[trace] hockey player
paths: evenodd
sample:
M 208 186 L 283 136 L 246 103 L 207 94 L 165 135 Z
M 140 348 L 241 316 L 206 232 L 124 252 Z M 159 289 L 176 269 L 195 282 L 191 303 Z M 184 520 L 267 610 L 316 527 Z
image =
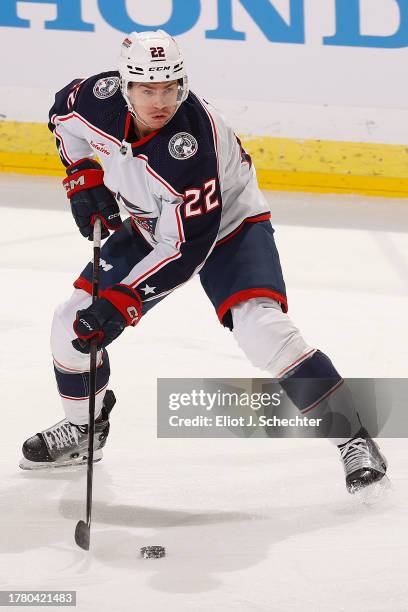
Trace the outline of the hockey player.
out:
M 51 342 L 56 380 L 65 413 L 65 419 L 28 439 L 23 446 L 22 468 L 31 469 L 78 464 L 86 460 L 88 408 L 88 379 L 90 339 L 98 337 L 95 460 L 99 460 L 109 432 L 109 414 L 116 399 L 107 388 L 110 370 L 107 348 L 128 326 L 133 326 L 166 296 L 197 273 L 222 325 L 228 327 L 251 363 L 272 374 L 302 413 L 327 413 L 330 401 L 336 400 L 336 411 L 348 425 L 342 436 L 330 437 L 340 448 L 348 489 L 352 492 L 384 477 L 387 461 L 362 426 L 343 381 L 327 356 L 307 343 L 288 316 L 286 292 L 268 206 L 259 189 L 251 159 L 220 115 L 205 101 L 190 91 L 183 59 L 175 40 L 161 30 L 129 34 L 122 43 L 119 70 L 102 73 L 83 80 L 75 80 L 57 93 L 50 114 L 49 128 L 53 132 L 67 175 L 64 184 L 76 224 L 84 237 L 92 240 L 94 218 L 99 217 L 103 225 L 103 237 L 108 237 L 101 250 L 100 297 L 91 305 L 92 263 L 88 264 L 75 281 L 73 295 L 56 309 L 52 326 Z M 122 224 L 118 202 L 130 215 Z

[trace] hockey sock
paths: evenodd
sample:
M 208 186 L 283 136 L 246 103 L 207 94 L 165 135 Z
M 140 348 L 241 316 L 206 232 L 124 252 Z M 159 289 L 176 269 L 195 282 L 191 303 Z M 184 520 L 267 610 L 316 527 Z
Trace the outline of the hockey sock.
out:
M 54 362 L 54 370 L 59 393 L 62 398 L 67 418 L 75 423 L 82 424 L 87 423 L 87 413 L 86 409 L 89 397 L 89 372 L 73 373 L 68 372 L 57 367 Z M 95 417 L 98 417 L 102 407 L 103 392 L 108 384 L 110 373 L 110 367 L 108 354 L 105 349 L 102 354 L 101 365 L 97 368 L 96 383 L 96 394 Z M 83 418 L 78 419 L 75 414 L 80 408 Z
M 355 435 L 361 427 L 361 423 L 353 402 L 350 390 L 333 365 L 329 358 L 318 349 L 311 357 L 303 362 L 283 379 L 278 381 L 292 402 L 302 414 L 310 417 L 323 419 L 319 432 L 324 436 L 329 437 L 334 444 L 338 445 L 347 441 Z

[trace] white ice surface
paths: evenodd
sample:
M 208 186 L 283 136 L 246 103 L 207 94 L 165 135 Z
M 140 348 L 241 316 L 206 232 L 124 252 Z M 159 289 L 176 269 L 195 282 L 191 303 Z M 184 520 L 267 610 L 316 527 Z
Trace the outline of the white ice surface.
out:
M 84 517 L 85 469 L 32 474 L 17 469 L 23 439 L 62 418 L 48 347 L 49 327 L 54 305 L 70 293 L 72 281 L 90 257 L 91 245 L 77 234 L 57 179 L 0 176 L 1 344 L 2 442 L 0 516 L 0 589 L 76 589 L 79 611 L 125 610 L 216 611 L 397 612 L 408 611 L 407 563 L 408 461 L 405 439 L 384 439 L 380 443 L 389 460 L 393 491 L 376 507 L 365 507 L 347 494 L 336 449 L 323 440 L 215 439 L 156 439 L 156 377 L 253 377 L 266 375 L 248 364 L 229 332 L 221 328 L 197 279 L 175 292 L 111 347 L 112 386 L 119 400 L 111 417 L 112 429 L 103 461 L 95 467 L 92 549 L 88 554 L 75 547 L 73 533 L 77 520 Z M 407 375 L 408 341 L 408 204 L 402 201 L 333 196 L 268 193 L 288 290 L 290 313 L 310 343 L 327 352 L 345 377 L 403 377 Z M 163 544 L 169 552 L 164 560 L 141 560 L 138 549 L 145 544 Z

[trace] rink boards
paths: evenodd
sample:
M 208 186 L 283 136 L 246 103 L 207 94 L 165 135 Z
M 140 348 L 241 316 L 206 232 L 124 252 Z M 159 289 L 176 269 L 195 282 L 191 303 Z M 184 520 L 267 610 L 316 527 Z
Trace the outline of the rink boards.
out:
M 253 158 L 261 188 L 274 190 L 318 192 L 323 193 L 351 193 L 389 197 L 408 197 L 408 178 L 407 149 L 404 145 L 382 144 L 364 142 L 343 142 L 328 140 L 278 138 L 270 137 L 242 137 L 244 145 Z M 40 123 L 9 121 L 0 121 L 0 172 L 7 172 L 56 176 L 63 176 L 64 172 L 55 148 L 53 138 L 45 124 Z

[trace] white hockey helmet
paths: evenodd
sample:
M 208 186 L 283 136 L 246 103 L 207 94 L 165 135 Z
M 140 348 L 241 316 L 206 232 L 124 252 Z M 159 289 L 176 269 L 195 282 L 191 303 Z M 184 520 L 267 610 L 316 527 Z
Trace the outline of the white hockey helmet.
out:
M 186 99 L 189 92 L 188 79 L 182 56 L 176 40 L 163 30 L 156 31 L 134 32 L 127 35 L 122 43 L 121 54 L 119 58 L 119 71 L 121 79 L 121 91 L 127 103 L 129 109 L 134 115 L 134 110 L 128 96 L 128 87 L 130 82 L 143 83 L 161 83 L 169 81 L 178 81 L 177 109 Z

